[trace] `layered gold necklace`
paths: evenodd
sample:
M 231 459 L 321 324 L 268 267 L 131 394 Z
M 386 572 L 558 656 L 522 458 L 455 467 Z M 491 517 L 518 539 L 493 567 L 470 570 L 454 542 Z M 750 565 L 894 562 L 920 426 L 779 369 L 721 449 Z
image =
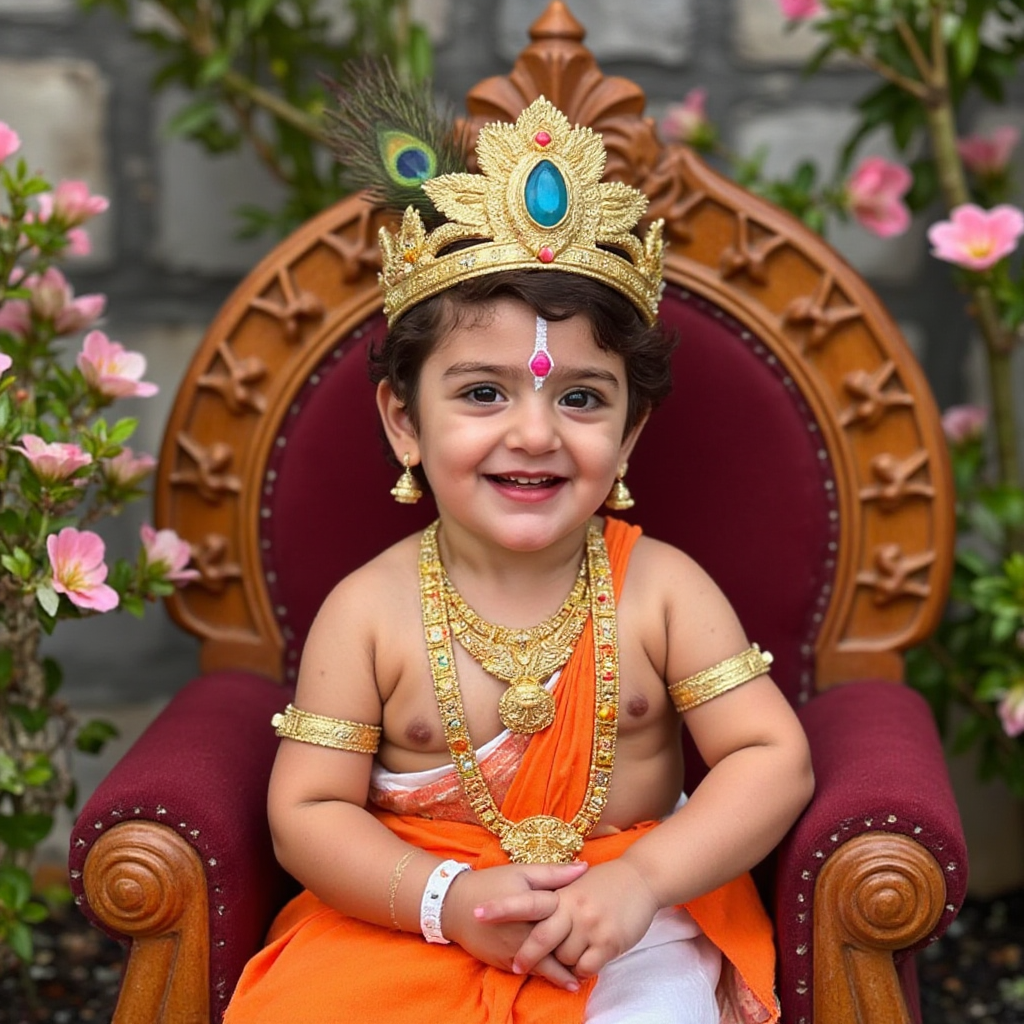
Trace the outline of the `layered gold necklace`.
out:
M 551 815 L 535 815 L 514 823 L 502 815 L 482 774 L 468 731 L 455 665 L 452 638 L 454 630 L 449 620 L 444 571 L 437 544 L 437 521 L 423 532 L 419 561 L 422 618 L 434 688 L 451 759 L 467 797 L 479 821 L 499 838 L 502 847 L 513 863 L 569 863 L 582 850 L 583 841 L 597 823 L 605 805 L 615 759 L 619 690 L 618 652 L 614 594 L 610 566 L 602 532 L 595 525 L 588 528 L 585 579 L 593 624 L 596 673 L 593 734 L 588 780 L 581 807 L 569 823 Z
M 532 628 L 516 629 L 492 623 L 482 618 L 466 604 L 441 565 L 442 592 L 452 633 L 467 652 L 490 674 L 510 685 L 499 701 L 499 715 L 505 727 L 520 734 L 532 734 L 549 726 L 555 718 L 555 700 L 541 683 L 569 660 L 589 615 L 587 558 L 583 558 L 574 586 L 559 611 L 550 618 Z

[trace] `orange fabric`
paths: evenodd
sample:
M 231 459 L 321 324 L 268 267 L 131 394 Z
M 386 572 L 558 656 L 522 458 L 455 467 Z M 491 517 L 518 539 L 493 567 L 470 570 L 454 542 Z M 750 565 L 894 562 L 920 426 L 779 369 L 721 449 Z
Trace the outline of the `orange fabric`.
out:
M 341 915 L 306 891 L 284 908 L 272 927 L 268 946 L 248 963 L 225 1018 L 225 1024 L 251 1024 L 286 1021 L 348 1022 L 365 1019 L 400 1024 L 453 1020 L 475 1024 L 580 1024 L 593 979 L 576 993 L 564 992 L 541 978 L 517 976 L 483 964 L 456 945 L 431 945 L 412 933 L 397 933 Z M 513 822 L 540 812 L 570 820 L 580 807 L 586 786 L 593 726 L 595 674 L 592 629 L 589 621 L 556 689 L 556 722 L 533 738 L 501 810 Z M 770 924 L 748 875 L 686 905 L 708 937 L 736 967 L 760 1003 L 774 1012 L 774 954 Z M 375 811 L 377 817 L 403 839 L 437 856 L 454 858 L 481 868 L 508 862 L 495 836 L 479 825 Z M 620 594 L 629 555 L 641 529 L 607 518 L 605 533 L 616 594 Z M 658 823 L 644 822 L 626 831 L 586 842 L 580 858 L 594 864 L 614 858 Z

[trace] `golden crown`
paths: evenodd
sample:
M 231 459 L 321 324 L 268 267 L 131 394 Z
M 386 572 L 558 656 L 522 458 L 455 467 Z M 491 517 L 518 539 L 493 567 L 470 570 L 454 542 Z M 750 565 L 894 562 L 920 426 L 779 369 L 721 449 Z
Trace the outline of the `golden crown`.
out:
M 588 127 L 571 127 L 566 116 L 542 96 L 521 113 L 515 124 L 491 123 L 480 129 L 476 151 L 480 173 L 451 173 L 424 181 L 422 187 L 447 222 L 427 233 L 419 213 L 409 206 L 396 233 L 382 227 L 380 233 L 383 267 L 380 278 L 389 326 L 416 304 L 464 280 L 501 271 L 523 269 L 558 270 L 594 278 L 629 298 L 647 323 L 654 322 L 662 289 L 663 221 L 653 222 L 642 242 L 632 231 L 649 205 L 644 193 L 621 182 L 601 182 L 606 156 L 601 136 Z M 453 244 L 468 240 L 478 244 L 450 249 Z

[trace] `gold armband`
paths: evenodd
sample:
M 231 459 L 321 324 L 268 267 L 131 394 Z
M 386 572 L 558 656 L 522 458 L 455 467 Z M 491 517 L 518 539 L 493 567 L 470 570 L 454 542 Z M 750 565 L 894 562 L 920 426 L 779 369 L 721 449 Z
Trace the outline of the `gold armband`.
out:
M 681 713 L 691 710 L 701 704 L 759 676 L 767 673 L 774 657 L 768 652 L 762 652 L 756 643 L 747 650 L 675 683 L 669 685 L 668 690 L 676 709 Z
M 375 754 L 378 749 L 382 727 L 333 718 L 303 711 L 288 703 L 284 714 L 274 714 L 271 722 L 278 736 L 326 747 L 360 753 Z

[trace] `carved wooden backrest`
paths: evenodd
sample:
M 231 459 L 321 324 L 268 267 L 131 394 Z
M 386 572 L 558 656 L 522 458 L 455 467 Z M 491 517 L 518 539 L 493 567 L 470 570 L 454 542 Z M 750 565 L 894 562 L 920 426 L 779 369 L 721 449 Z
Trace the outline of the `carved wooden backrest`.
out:
M 791 418 L 805 423 L 805 447 L 821 464 L 807 476 L 824 520 L 812 552 L 821 549 L 792 670 L 803 677 L 792 698 L 854 677 L 902 678 L 901 651 L 928 635 L 942 609 L 951 569 L 953 527 L 952 486 L 937 412 L 922 373 L 888 314 L 862 279 L 823 241 L 789 216 L 719 176 L 684 147 L 660 143 L 635 83 L 603 75 L 583 42 L 582 28 L 558 1 L 531 27 L 531 41 L 508 76 L 488 79 L 470 91 L 466 104 L 472 129 L 494 119 L 510 120 L 542 93 L 575 121 L 601 132 L 609 155 L 606 177 L 633 183 L 652 198 L 648 218 L 666 219 L 668 302 L 686 332 L 696 313 L 750 351 L 792 401 Z M 381 217 L 354 196 L 323 212 L 282 243 L 248 275 L 215 320 L 192 361 L 171 414 L 156 485 L 157 519 L 190 541 L 203 578 L 170 599 L 173 617 L 202 639 L 204 668 L 246 667 L 284 680 L 293 676 L 305 627 L 331 581 L 431 517 L 429 506 L 411 512 L 394 506 L 386 494 L 395 477 L 378 450 L 371 386 L 354 384 L 332 430 L 304 428 L 304 412 L 328 380 L 365 375 L 364 346 L 382 330 L 376 237 Z M 655 417 L 648 429 L 662 447 L 643 437 L 629 483 L 652 509 L 662 493 L 658 477 L 674 473 L 674 452 L 701 439 L 669 436 Z M 281 577 L 294 572 L 299 544 L 325 553 L 304 563 L 300 585 Z M 673 500 L 680 509 L 702 499 L 702 481 L 692 481 Z M 780 570 L 765 562 L 759 591 L 769 599 Z M 756 504 L 772 487 L 767 478 L 741 497 Z M 335 496 L 327 511 L 314 500 L 322 487 Z M 656 512 L 671 529 L 673 508 L 664 503 Z M 301 447 L 301 475 L 287 456 Z

